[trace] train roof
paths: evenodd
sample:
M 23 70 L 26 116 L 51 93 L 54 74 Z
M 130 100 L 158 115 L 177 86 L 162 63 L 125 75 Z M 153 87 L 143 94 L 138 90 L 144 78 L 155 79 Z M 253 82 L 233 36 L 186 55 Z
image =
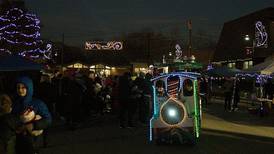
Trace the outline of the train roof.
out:
M 170 76 L 181 76 L 193 79 L 196 79 L 202 75 L 200 73 L 192 72 L 173 72 L 171 73 L 165 73 L 161 74 L 158 76 L 151 79 L 151 81 L 154 81 L 159 79 L 162 78 Z

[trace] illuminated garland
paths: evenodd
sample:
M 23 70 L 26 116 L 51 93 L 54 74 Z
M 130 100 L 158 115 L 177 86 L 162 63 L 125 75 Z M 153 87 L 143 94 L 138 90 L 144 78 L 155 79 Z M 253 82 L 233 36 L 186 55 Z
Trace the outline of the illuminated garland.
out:
M 201 125 L 199 118 L 200 119 L 199 105 L 198 100 L 199 94 L 197 93 L 198 85 L 197 79 L 195 79 L 194 82 L 194 97 L 193 95 L 194 99 L 194 110 L 195 114 L 194 119 L 194 127 L 196 138 L 199 138 L 200 132 L 199 134 Z
M 122 50 L 123 48 L 123 43 L 121 42 L 111 41 L 106 43 L 102 42 L 86 42 L 85 45 L 85 49 L 88 50 Z
M 175 56 L 176 54 L 175 61 L 180 61 L 182 56 L 182 52 L 181 48 L 179 44 L 176 44 L 175 49 L 176 47 Z
M 257 21 L 255 25 L 255 33 L 256 47 L 263 47 L 267 48 L 268 44 L 267 45 L 268 35 L 266 31 L 265 27 L 262 23 L 261 21 Z
M 43 42 L 40 38 L 41 34 L 40 33 L 40 21 L 35 14 L 26 13 L 22 10 L 18 8 L 12 8 L 4 13 L 0 18 L 0 43 L 3 45 L 0 47 L 0 51 L 9 53 L 16 54 L 33 59 L 38 59 L 36 58 L 45 59 L 51 59 L 51 45 L 43 48 Z

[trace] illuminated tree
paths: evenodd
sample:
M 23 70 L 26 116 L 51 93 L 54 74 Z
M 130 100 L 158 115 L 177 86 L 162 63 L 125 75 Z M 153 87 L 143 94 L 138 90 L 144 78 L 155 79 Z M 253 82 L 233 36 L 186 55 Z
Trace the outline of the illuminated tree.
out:
M 50 59 L 51 53 L 49 46 L 43 45 L 43 41 L 40 38 L 40 21 L 35 14 L 31 14 L 24 10 L 16 7 L 13 7 L 5 11 L 4 11 L 0 17 L 0 51 L 23 56 L 32 59 Z

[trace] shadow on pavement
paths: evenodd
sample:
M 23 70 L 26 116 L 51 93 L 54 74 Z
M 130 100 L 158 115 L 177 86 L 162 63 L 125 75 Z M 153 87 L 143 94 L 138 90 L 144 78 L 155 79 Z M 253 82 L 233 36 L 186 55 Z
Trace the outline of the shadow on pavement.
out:
M 153 143 L 148 142 L 145 134 L 141 134 L 139 133 L 135 134 L 132 132 L 126 131 L 120 134 L 116 134 L 115 137 L 101 135 L 96 137 L 90 134 L 88 139 L 84 141 L 72 142 L 66 142 L 66 144 L 46 148 L 41 151 L 41 154 L 64 154 L 62 153 L 71 154 L 75 153 L 80 154 L 87 154 L 91 153 L 102 154 L 171 154 L 169 153 L 176 154 L 186 153 L 189 154 L 217 154 L 246 153 L 250 154 L 267 153 L 273 153 L 274 149 L 274 139 L 272 138 L 228 132 L 216 130 L 208 129 L 203 129 L 199 142 L 194 146 L 190 146 L 186 144 L 182 145 L 157 145 Z M 95 133 L 103 133 L 101 132 L 92 132 Z M 82 136 L 77 136 L 80 138 Z
M 245 134 L 222 131 L 209 129 L 203 129 L 202 132 L 201 141 L 199 145 L 201 149 L 205 149 L 205 153 L 209 153 L 211 151 L 214 153 L 247 153 L 251 154 L 260 153 L 273 153 L 274 151 L 274 140 L 273 138 L 258 136 Z M 214 148 L 212 150 L 208 149 L 210 148 Z
M 274 127 L 274 113 L 272 112 L 262 117 L 258 114 L 252 114 L 248 112 L 247 107 L 245 104 L 240 103 L 238 107 L 240 108 L 238 110 L 233 112 L 225 111 L 223 102 L 219 100 L 218 101 L 214 100 L 212 100 L 210 104 L 206 107 L 208 108 L 203 108 L 203 112 L 215 116 L 224 120 L 238 124 L 252 125 L 263 126 L 267 126 Z

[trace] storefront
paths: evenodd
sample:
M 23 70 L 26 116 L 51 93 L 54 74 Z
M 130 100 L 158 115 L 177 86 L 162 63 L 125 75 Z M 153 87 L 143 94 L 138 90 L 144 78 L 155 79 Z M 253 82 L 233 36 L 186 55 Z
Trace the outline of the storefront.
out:
M 93 65 L 85 64 L 78 62 L 77 63 L 69 64 L 70 65 L 66 66 L 66 69 L 76 69 L 82 71 L 89 72 L 93 72 L 97 74 L 109 76 L 111 75 L 113 76 L 117 75 L 121 75 L 125 72 L 131 71 L 129 66 L 117 67 L 117 66 L 115 67 L 107 65 L 101 64 L 97 64 Z

